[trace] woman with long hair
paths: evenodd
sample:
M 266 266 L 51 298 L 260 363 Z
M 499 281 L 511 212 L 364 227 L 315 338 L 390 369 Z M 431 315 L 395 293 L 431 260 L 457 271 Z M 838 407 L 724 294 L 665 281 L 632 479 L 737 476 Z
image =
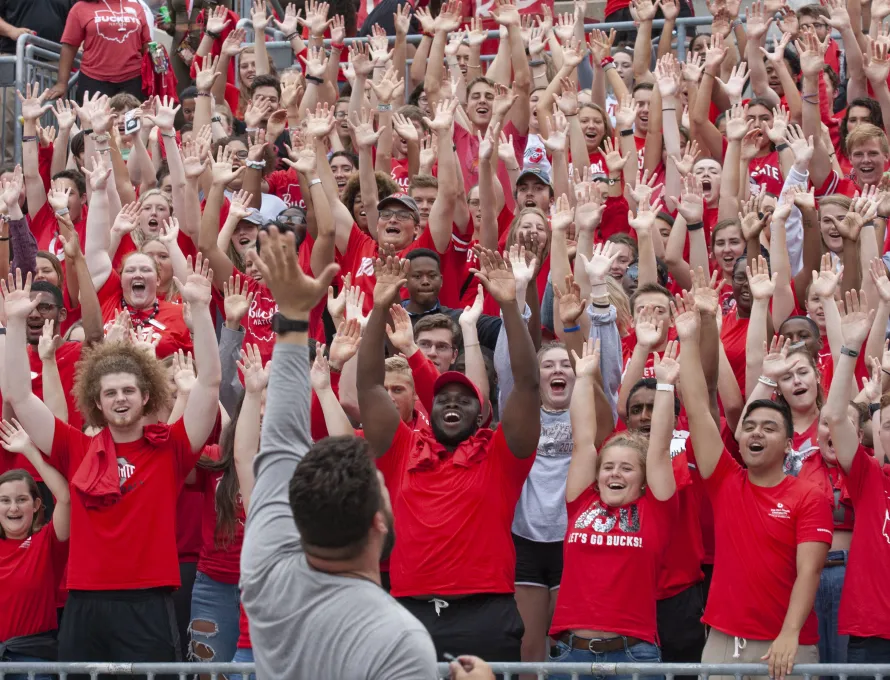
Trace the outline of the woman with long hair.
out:
M 657 646 L 656 593 L 660 562 L 679 509 L 670 454 L 674 417 L 674 387 L 679 377 L 676 342 L 670 342 L 660 360 L 656 357 L 654 368 L 658 384 L 649 441 L 639 435 L 623 433 L 614 436 L 597 452 L 593 376 L 599 364 L 599 350 L 585 343 L 582 357 L 575 356 L 576 381 L 570 405 L 570 413 L 574 445 L 566 486 L 568 521 L 561 586 L 549 634 L 558 640 L 553 661 L 594 662 L 660 662 L 660 653 Z M 608 588 L 591 588 L 591 577 Z
M 5 452 L 23 454 L 38 472 L 55 498 L 53 514 L 49 521 L 45 521 L 43 504 L 35 479 L 24 469 L 11 469 L 0 475 L 0 582 L 0 610 L 5 613 L 0 619 L 0 641 L 4 641 L 0 662 L 44 662 L 57 660 L 56 632 L 58 628 L 56 595 L 67 561 L 70 530 L 70 495 L 67 481 L 44 457 L 18 423 L 3 420 L 0 424 L 0 438 Z M 25 680 L 26 674 L 12 674 L 4 676 L 13 680 Z M 49 674 L 35 674 L 36 680 L 50 680 Z
M 248 353 L 242 352 L 242 361 L 239 366 L 243 373 L 245 390 L 220 438 L 220 444 L 206 447 L 198 463 L 195 486 L 204 493 L 202 528 L 203 543 L 197 566 L 197 573 L 192 593 L 190 660 L 203 662 L 229 662 L 235 655 L 239 639 L 240 593 L 238 584 L 240 576 L 240 559 L 246 513 L 246 503 L 240 487 L 236 460 L 253 457 L 258 449 L 261 418 L 268 379 L 268 365 L 264 370 L 257 345 L 248 346 Z

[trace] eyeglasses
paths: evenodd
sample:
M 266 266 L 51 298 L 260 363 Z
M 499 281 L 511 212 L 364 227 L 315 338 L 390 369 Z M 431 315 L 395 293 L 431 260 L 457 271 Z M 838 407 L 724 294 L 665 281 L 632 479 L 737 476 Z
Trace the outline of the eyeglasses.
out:
M 54 303 L 42 302 L 36 306 L 37 312 L 43 316 L 51 314 L 55 308 L 60 306 Z
M 279 215 L 275 221 L 280 224 L 293 225 L 300 225 L 305 224 L 305 218 L 299 215 Z
M 339 111 L 341 112 L 335 112 L 334 117 L 338 120 L 346 119 L 347 117 L 347 112 Z
M 473 199 L 467 201 L 468 206 L 472 208 L 478 208 L 481 204 L 481 200 L 477 199 Z
M 417 342 L 417 346 L 424 351 L 428 351 L 434 348 L 437 353 L 445 353 L 453 350 L 452 344 L 441 342 L 435 343 L 428 340 L 422 340 Z
M 800 26 L 801 30 L 808 27 L 811 27 L 817 30 L 825 30 L 828 28 L 828 24 L 823 22 L 813 22 L 815 23 Z
M 242 160 L 247 158 L 248 156 L 248 151 L 246 150 L 239 150 L 234 153 L 235 157 Z
M 384 209 L 379 212 L 379 217 L 384 220 L 388 220 L 395 216 L 398 221 L 408 221 L 414 219 L 414 213 L 403 210 L 394 210 Z

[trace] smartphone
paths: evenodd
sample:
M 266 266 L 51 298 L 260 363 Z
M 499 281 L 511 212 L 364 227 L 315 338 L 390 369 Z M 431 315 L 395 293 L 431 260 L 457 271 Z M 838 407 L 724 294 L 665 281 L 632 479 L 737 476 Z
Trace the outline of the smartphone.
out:
M 141 119 L 138 114 L 139 112 L 137 108 L 126 113 L 124 119 L 124 134 L 133 134 L 141 128 Z

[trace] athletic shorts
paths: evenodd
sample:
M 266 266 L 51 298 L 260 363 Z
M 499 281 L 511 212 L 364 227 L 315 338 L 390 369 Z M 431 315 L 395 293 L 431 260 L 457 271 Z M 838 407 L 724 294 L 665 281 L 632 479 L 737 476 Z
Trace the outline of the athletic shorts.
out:
M 563 541 L 553 542 L 537 542 L 512 534 L 516 553 L 516 561 L 515 584 L 519 585 L 548 588 L 552 590 L 559 587 L 563 568 Z

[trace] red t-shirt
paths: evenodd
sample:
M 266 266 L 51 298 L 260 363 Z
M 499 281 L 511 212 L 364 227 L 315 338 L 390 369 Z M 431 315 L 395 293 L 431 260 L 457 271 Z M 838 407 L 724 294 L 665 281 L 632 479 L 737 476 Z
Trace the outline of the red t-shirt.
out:
M 392 158 L 391 163 L 391 177 L 399 186 L 401 192 L 407 193 L 410 182 L 410 179 L 408 171 L 408 157 L 402 159 Z
M 786 453 L 784 467 L 786 473 L 794 476 L 798 476 L 803 462 L 812 457 L 821 457 L 819 450 L 817 438 L 818 434 L 818 416 L 812 422 L 804 431 L 800 432 L 795 431 L 792 440 L 792 446 L 790 451 Z
M 192 350 L 192 339 L 183 317 L 183 309 L 181 305 L 159 300 L 157 304 L 157 314 L 150 318 L 154 310 L 151 306 L 146 310 L 137 310 L 129 308 L 130 315 L 134 325 L 142 321 L 144 328 L 153 328 L 153 335 L 161 337 L 156 349 L 156 355 L 159 360 L 181 349 L 187 352 Z M 117 272 L 112 271 L 107 281 L 98 292 L 106 334 L 113 324 L 116 314 L 122 310 L 122 298 L 121 280 Z
M 740 318 L 737 313 L 739 307 L 735 307 L 728 315 L 724 316 L 720 336 L 726 356 L 732 368 L 736 379 L 740 387 L 744 391 L 746 376 L 746 364 L 747 334 L 749 322 L 749 318 Z
M 636 502 L 615 509 L 602 502 L 595 485 L 591 485 L 575 500 L 567 503 L 568 528 L 564 546 L 564 563 L 561 585 L 549 634 L 554 638 L 566 630 L 583 629 L 602 630 L 640 638 L 655 644 L 657 637 L 656 610 L 656 585 L 660 566 L 676 520 L 679 506 L 676 494 L 666 502 L 659 501 L 647 492 Z M 608 584 L 607 588 L 591 588 L 591 577 L 594 573 L 601 584 Z
M 295 171 L 291 168 L 281 170 L 277 170 L 273 172 L 265 178 L 269 189 L 268 193 L 272 194 L 280 198 L 290 206 L 297 206 L 306 211 L 306 204 L 301 192 L 299 181 Z
M 765 191 L 776 196 L 780 196 L 784 181 L 779 160 L 779 155 L 777 151 L 774 151 L 762 157 L 755 157 L 749 161 L 749 175 L 752 186 L 756 184 L 760 187 L 760 191 Z M 756 190 L 751 193 L 756 194 Z
M 159 425 L 151 426 L 168 430 L 168 439 L 164 444 L 152 445 L 144 438 L 128 443 L 116 443 L 115 449 L 121 485 L 121 499 L 109 508 L 87 508 L 79 491 L 71 487 L 71 544 L 67 587 L 71 590 L 132 590 L 162 587 L 179 588 L 180 582 L 176 541 L 175 512 L 177 500 L 185 478 L 194 467 L 201 452 L 193 453 L 182 418 L 181 419 L 171 426 Z M 93 439 L 56 418 L 50 463 L 70 481 L 84 461 Z
M 128 254 L 136 251 L 139 249 L 129 233 L 124 235 L 113 258 L 112 267 L 115 271 L 120 271 L 122 267 L 124 258 Z M 184 257 L 192 257 L 194 261 L 197 251 L 196 247 L 190 236 L 180 231 L 177 238 L 177 243 Z
M 51 521 L 40 530 L 23 540 L 0 539 L 0 582 L 4 583 L 0 591 L 0 609 L 4 614 L 0 619 L 0 640 L 6 641 L 13 637 L 33 635 L 56 630 L 58 626 L 58 616 L 56 608 L 56 590 L 66 564 L 68 553 L 68 542 L 59 542 Z
M 885 571 L 875 566 L 890 564 L 890 478 L 861 445 L 855 455 L 846 483 L 856 514 L 856 518 L 840 605 L 838 627 L 840 634 L 890 639 L 890 609 L 886 606 L 890 599 L 890 586 Z
M 822 455 L 818 453 L 807 458 L 803 463 L 797 477 L 811 483 L 822 491 L 829 500 L 832 508 L 832 516 L 835 530 L 853 531 L 854 525 L 854 512 L 852 500 L 847 489 L 846 478 L 840 466 L 827 464 Z
M 450 454 L 425 430 L 415 431 L 401 421 L 390 448 L 376 463 L 391 484 L 393 510 L 400 533 L 391 558 L 391 592 L 394 597 L 436 594 L 442 596 L 481 593 L 514 593 L 515 553 L 511 532 L 514 511 L 535 456 L 519 460 L 510 451 L 501 427 L 494 431 L 480 430 Z
M 224 472 L 208 470 L 199 466 L 196 469 L 197 476 L 195 486 L 203 493 L 202 524 L 202 546 L 197 566 L 198 570 L 218 582 L 229 584 L 238 584 L 240 577 L 240 558 L 244 532 L 245 513 L 240 492 L 236 496 L 236 519 L 233 536 L 227 541 L 225 536 L 218 537 L 216 532 L 217 514 L 216 493 Z M 205 447 L 203 454 L 214 460 L 218 460 L 220 455 L 218 444 Z
M 703 481 L 714 510 L 716 543 L 714 572 L 703 621 L 727 635 L 757 640 L 774 640 L 781 631 L 796 576 L 797 545 L 808 542 L 832 543 L 831 510 L 826 498 L 816 487 L 798 478 L 787 476 L 774 488 L 761 487 L 751 483 L 745 470 L 724 450 L 713 474 Z M 799 644 L 812 645 L 818 643 L 818 629 L 815 613 L 811 611 L 799 635 Z
M 204 499 L 203 493 L 184 485 L 177 500 L 176 513 L 176 538 L 178 559 L 182 563 L 197 563 L 202 545 L 202 533 L 201 518 Z
M 460 125 L 455 125 L 453 138 L 464 179 L 464 185 L 468 190 L 478 184 L 479 180 L 478 170 L 479 140 L 475 133 L 470 132 Z M 515 154 L 517 159 L 522 159 L 527 145 L 528 135 L 519 133 L 512 122 L 508 121 L 503 128 L 503 134 L 508 138 L 512 135 Z M 504 189 L 506 207 L 510 208 L 514 207 L 513 188 L 505 164 L 500 163 L 498 168 L 497 177 Z
M 83 42 L 83 51 L 80 71 L 90 78 L 106 82 L 119 83 L 141 76 L 143 46 L 152 40 L 151 31 L 143 6 L 135 0 L 108 0 L 102 3 L 84 2 L 75 3 L 68 14 L 61 42 L 78 48 Z
M 37 249 L 51 252 L 58 257 L 60 261 L 64 261 L 64 250 L 58 238 L 58 223 L 53 210 L 48 201 L 29 222 L 29 227 L 37 242 Z M 82 246 L 86 243 L 86 221 L 88 213 L 88 206 L 83 203 L 81 219 L 73 225 Z
M 376 283 L 376 277 L 374 273 L 374 267 L 379 251 L 378 243 L 367 234 L 359 229 L 357 225 L 353 224 L 346 250 L 343 254 L 338 249 L 335 253 L 335 260 L 341 267 L 339 275 L 344 278 L 347 273 L 352 273 L 352 282 L 354 286 L 358 286 L 365 294 L 364 313 L 369 314 L 373 305 L 373 290 Z M 426 248 L 436 251 L 436 247 L 428 227 L 422 232 L 420 236 L 396 254 L 402 259 L 410 252 L 418 248 Z M 449 243 L 447 252 L 453 250 L 453 246 Z
M 678 515 L 659 570 L 657 582 L 657 599 L 662 600 L 674 596 L 693 585 L 702 581 L 704 576 L 701 566 L 704 556 L 701 508 L 701 499 L 704 494 L 700 476 L 692 473 L 690 459 L 694 461 L 694 455 L 688 458 L 687 452 L 691 453 L 692 446 L 688 431 L 675 430 L 671 444 L 672 463 L 677 489 Z

